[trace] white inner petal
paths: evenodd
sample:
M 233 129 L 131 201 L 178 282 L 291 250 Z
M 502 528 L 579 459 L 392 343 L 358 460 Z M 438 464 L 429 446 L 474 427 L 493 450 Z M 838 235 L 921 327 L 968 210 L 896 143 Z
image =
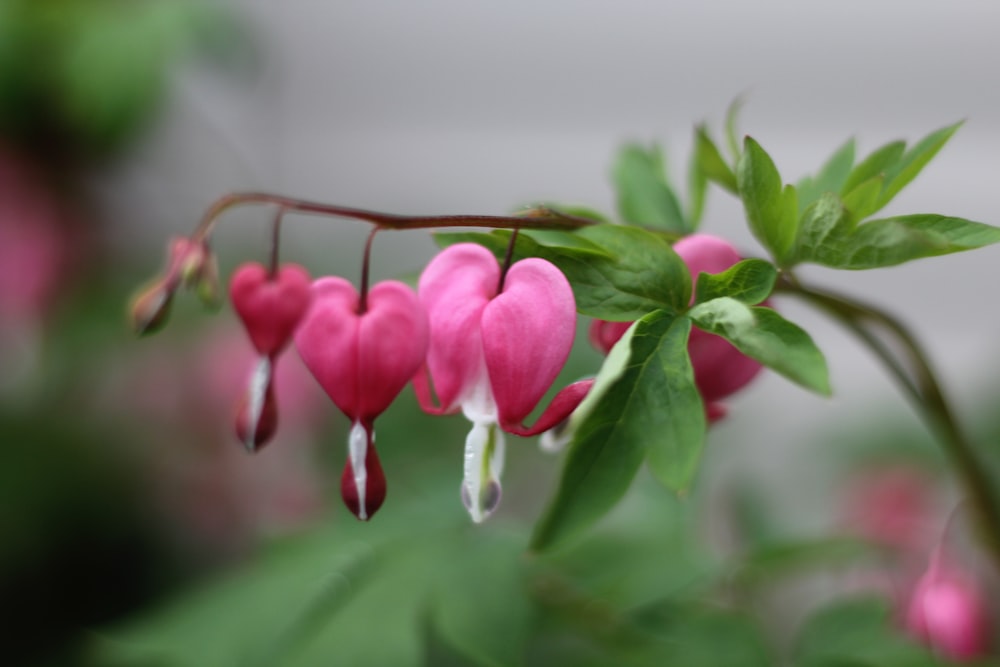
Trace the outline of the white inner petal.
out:
M 366 494 L 367 472 L 365 463 L 367 454 L 368 442 L 368 435 L 366 430 L 360 422 L 355 422 L 350 430 L 348 444 L 349 459 L 358 500 L 359 519 L 367 521 Z
M 246 448 L 251 451 L 255 450 L 256 433 L 265 401 L 267 388 L 270 382 L 272 373 L 272 365 L 269 356 L 262 356 L 254 370 L 249 382 L 248 415 L 250 423 L 247 431 Z
M 462 487 L 462 499 L 474 522 L 479 523 L 486 519 L 497 507 L 500 501 L 501 489 L 499 479 L 504 465 L 505 453 L 505 442 L 502 432 L 495 423 L 485 422 L 475 422 L 467 437 L 464 458 L 464 473 Z
M 497 409 L 484 359 L 480 358 L 480 366 L 475 379 L 466 390 L 461 399 L 461 406 L 464 416 L 474 423 L 495 423 L 497 419 Z

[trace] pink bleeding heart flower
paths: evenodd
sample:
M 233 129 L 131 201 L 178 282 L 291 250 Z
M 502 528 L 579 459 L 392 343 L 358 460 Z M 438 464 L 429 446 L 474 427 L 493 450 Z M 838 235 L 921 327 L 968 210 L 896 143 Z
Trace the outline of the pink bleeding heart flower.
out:
M 933 555 L 928 570 L 918 581 L 913 591 L 906 614 L 906 626 L 908 631 L 945 658 L 957 661 L 967 661 L 983 656 L 989 648 L 990 638 L 990 625 L 989 612 L 986 600 L 975 582 L 961 570 L 945 562 L 939 549 Z
M 418 292 L 430 320 L 430 344 L 425 368 L 413 380 L 422 407 L 433 415 L 461 411 L 474 424 L 466 441 L 462 498 L 474 521 L 480 522 L 496 509 L 500 499 L 499 477 L 503 466 L 505 445 L 502 431 L 523 436 L 539 434 L 561 422 L 580 402 L 592 382 L 574 383 L 558 394 L 533 427 L 522 424 L 561 372 L 573 342 L 576 318 L 574 297 L 567 279 L 551 262 L 536 258 L 525 259 L 510 266 L 501 286 L 501 269 L 493 254 L 477 244 L 456 244 L 439 253 L 428 265 L 420 277 Z M 433 404 L 431 382 L 440 405 Z
M 316 280 L 312 286 L 312 305 L 294 335 L 295 345 L 306 366 L 335 404 L 352 422 L 348 445 L 348 458 L 342 478 L 341 491 L 344 502 L 359 519 L 367 520 L 379 509 L 385 497 L 385 477 L 374 446 L 374 419 L 387 408 L 424 362 L 428 344 L 428 324 L 426 314 L 412 289 L 399 281 L 387 281 L 377 284 L 368 292 L 365 304 L 351 283 L 339 277 L 327 277 Z
M 744 355 L 723 338 L 693 327 L 689 339 L 688 347 L 696 384 L 704 402 L 709 419 L 714 422 L 725 416 L 726 410 L 720 401 L 746 386 L 762 369 L 760 363 Z M 717 237 L 705 234 L 693 234 L 678 241 L 673 248 L 689 268 L 693 281 L 702 273 L 719 273 L 739 262 L 741 258 L 736 250 L 729 242 Z M 589 339 L 594 346 L 606 354 L 630 326 L 632 322 L 609 322 L 595 319 L 589 330 Z
M 272 276 L 265 267 L 257 263 L 245 263 L 235 271 L 230 284 L 230 295 L 234 308 L 241 319 L 258 353 L 263 356 L 277 355 L 290 341 L 293 333 L 308 309 L 311 300 L 310 277 L 304 268 L 295 264 L 285 264 Z
M 255 451 L 270 440 L 277 429 L 278 411 L 273 385 L 274 366 L 277 357 L 290 341 L 293 333 L 309 307 L 311 295 L 308 273 L 300 265 L 285 264 L 273 274 L 258 263 L 245 263 L 235 271 L 230 283 L 230 296 L 234 307 L 260 356 L 236 415 L 236 434 L 250 452 Z

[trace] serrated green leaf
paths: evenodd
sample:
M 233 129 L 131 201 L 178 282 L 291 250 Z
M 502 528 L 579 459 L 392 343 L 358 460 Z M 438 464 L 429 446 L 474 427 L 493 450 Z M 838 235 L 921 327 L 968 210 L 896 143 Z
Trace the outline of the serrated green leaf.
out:
M 884 174 L 894 165 L 898 162 L 905 152 L 905 142 L 899 141 L 893 141 L 877 149 L 853 168 L 841 190 L 842 195 L 848 194 L 857 186 L 870 179 Z
M 796 186 L 798 193 L 800 210 L 807 207 L 825 193 L 839 193 L 850 174 L 852 169 L 855 155 L 855 142 L 853 137 L 840 147 L 823 166 L 815 178 L 803 178 Z
M 722 156 L 718 148 L 707 132 L 706 128 L 702 125 L 695 128 L 695 163 L 702 174 L 709 180 L 719 185 L 733 194 L 738 194 L 738 187 L 736 177 L 732 169 Z
M 688 167 L 688 197 L 687 218 L 689 227 L 693 230 L 697 230 L 703 217 L 708 186 L 708 181 L 697 162 L 697 155 L 692 154 Z
M 576 429 L 555 497 L 536 526 L 532 540 L 532 549 L 545 550 L 563 542 L 587 528 L 618 502 L 628 489 L 644 458 L 648 459 L 651 469 L 661 481 L 675 489 L 686 488 L 696 470 L 705 434 L 704 409 L 694 381 L 687 350 L 690 320 L 658 310 L 644 317 L 636 324 L 629 340 L 629 362 Z
M 789 185 L 782 187 L 782 178 L 770 157 L 753 138 L 746 137 L 744 151 L 737 166 L 736 175 L 740 194 L 752 233 L 772 254 L 778 264 L 783 265 L 791 258 L 797 234 L 798 208 L 795 189 Z
M 636 145 L 627 145 L 620 150 L 612 172 L 617 196 L 617 208 L 622 219 L 628 223 L 662 229 L 679 234 L 689 233 L 691 229 L 686 221 L 678 198 L 666 179 L 662 154 L 658 147 L 646 148 Z
M 887 204 L 908 184 L 912 181 L 962 125 L 962 122 L 934 131 L 904 153 L 900 159 L 885 170 L 885 183 L 879 198 L 879 204 L 872 213 L 876 212 Z
M 1000 228 L 959 218 L 930 214 L 918 214 L 870 221 L 856 227 L 850 235 L 827 243 L 810 260 L 832 268 L 858 270 L 887 267 L 918 259 L 943 255 L 978 248 L 1000 242 Z
M 748 259 L 740 262 L 721 273 L 715 274 L 701 273 L 697 278 L 695 303 L 700 303 L 724 296 L 732 298 L 749 305 L 755 305 L 763 301 L 770 295 L 777 277 L 777 271 L 771 263 L 760 259 Z
M 749 306 L 729 297 L 722 297 L 695 306 L 687 313 L 699 328 L 724 337 L 743 353 L 806 388 L 824 395 L 830 394 L 827 366 L 823 355 L 806 332 L 770 308 Z

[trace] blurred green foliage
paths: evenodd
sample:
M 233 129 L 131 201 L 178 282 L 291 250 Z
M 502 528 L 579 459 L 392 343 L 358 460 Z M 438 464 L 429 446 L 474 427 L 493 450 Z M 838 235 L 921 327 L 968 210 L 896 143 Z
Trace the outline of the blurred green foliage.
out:
M 180 57 L 195 50 L 224 58 L 247 47 L 230 14 L 214 3 L 192 0 L 0 0 L 0 136 L 13 142 L 68 159 L 99 157 L 122 148 L 146 127 L 166 98 L 169 67 Z

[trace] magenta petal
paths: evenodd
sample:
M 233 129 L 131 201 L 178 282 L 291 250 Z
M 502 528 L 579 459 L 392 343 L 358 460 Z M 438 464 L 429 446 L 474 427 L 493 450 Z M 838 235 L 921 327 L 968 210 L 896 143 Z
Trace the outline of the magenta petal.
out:
M 534 408 L 555 379 L 568 357 L 574 336 L 576 319 L 574 298 L 569 283 L 560 271 L 548 261 L 536 258 L 529 258 L 516 263 L 508 271 L 503 292 L 491 301 L 483 311 L 481 330 L 486 365 L 498 411 L 500 423 L 512 424 L 521 422 Z
M 594 379 L 590 378 L 571 384 L 559 391 L 533 426 L 527 427 L 520 423 L 509 423 L 501 421 L 501 429 L 513 434 L 526 437 L 540 434 L 553 428 L 568 418 L 571 414 L 582 401 L 593 385 Z
M 613 346 L 624 334 L 627 329 L 631 326 L 632 322 L 616 322 L 594 319 L 591 324 L 588 331 L 589 340 L 596 349 L 607 355 Z
M 360 399 L 357 413 L 353 416 L 362 421 L 371 420 L 384 411 L 411 379 L 424 362 L 427 351 L 429 326 L 426 314 L 413 290 L 403 283 L 396 281 L 385 281 L 374 286 L 368 293 L 368 310 L 360 319 L 357 355 L 360 373 L 358 384 Z
M 262 355 L 276 355 L 288 344 L 296 327 L 308 309 L 311 297 L 310 280 L 307 272 L 301 266 L 290 264 L 282 265 L 273 277 L 264 266 L 257 263 L 245 263 L 234 272 L 230 285 L 230 295 L 234 308 L 241 319 L 258 353 Z
M 762 370 L 762 365 L 755 360 L 742 354 L 730 343 L 721 337 L 693 327 L 689 339 L 688 347 L 694 374 L 695 382 L 706 403 L 715 402 L 730 395 L 743 388 Z
M 359 322 L 357 311 L 359 297 L 353 285 L 341 277 L 324 277 L 312 283 L 312 303 L 294 335 L 295 346 L 305 365 L 338 408 L 352 419 L 357 416 L 359 404 L 358 361 L 357 351 Z
M 482 365 L 482 352 L 480 326 L 483 310 L 494 295 L 499 281 L 500 269 L 494 256 L 483 247 L 475 244 L 464 243 L 452 246 L 439 253 L 427 266 L 421 276 L 419 284 L 419 298 L 427 313 L 430 323 L 430 342 L 427 355 L 427 367 L 443 411 L 453 411 L 477 379 Z

